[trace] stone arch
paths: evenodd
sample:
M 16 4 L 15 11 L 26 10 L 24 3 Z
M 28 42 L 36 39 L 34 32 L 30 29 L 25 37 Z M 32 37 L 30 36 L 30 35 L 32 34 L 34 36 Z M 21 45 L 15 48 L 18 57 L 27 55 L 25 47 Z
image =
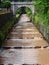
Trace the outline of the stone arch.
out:
M 34 5 L 30 4 L 31 5 L 27 4 L 17 4 L 19 5 L 15 4 L 12 4 L 11 7 L 12 10 L 14 15 L 15 15 L 18 8 L 23 7 L 28 7 L 32 12 L 33 15 L 34 13 Z
M 27 8 L 31 11 L 32 11 L 30 7 L 26 6 L 19 6 L 16 11 L 16 13 L 18 9 L 23 8 Z

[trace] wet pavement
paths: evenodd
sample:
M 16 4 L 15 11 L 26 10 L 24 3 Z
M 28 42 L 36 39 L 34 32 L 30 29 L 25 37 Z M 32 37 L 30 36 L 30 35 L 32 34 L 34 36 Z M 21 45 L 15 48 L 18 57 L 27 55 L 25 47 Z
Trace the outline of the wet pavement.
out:
M 43 37 L 36 27 L 35 27 L 33 23 L 32 25 L 32 21 L 31 23 L 29 17 L 25 14 L 23 14 L 20 18 L 19 22 L 12 27 L 14 28 L 12 28 L 10 33 L 8 34 L 7 38 L 4 43 L 4 45 L 3 45 L 1 50 L 0 51 L 0 65 L 4 64 L 5 65 L 13 65 L 11 64 L 16 65 L 49 65 L 49 46 L 47 42 Z

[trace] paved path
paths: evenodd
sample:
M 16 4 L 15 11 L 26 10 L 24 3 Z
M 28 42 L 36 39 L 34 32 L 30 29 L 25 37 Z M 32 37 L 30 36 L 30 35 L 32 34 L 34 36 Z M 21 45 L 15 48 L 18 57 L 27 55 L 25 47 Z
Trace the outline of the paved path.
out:
M 9 65 L 7 64 L 11 65 L 9 64 L 13 65 L 11 64 L 16 65 L 24 65 L 22 64 L 27 65 L 49 65 L 49 49 L 48 44 L 41 34 L 34 25 L 34 23 L 33 25 L 30 21 L 29 23 L 30 20 L 29 17 L 25 14 L 23 14 L 20 19 L 18 23 L 19 24 L 15 24 L 12 29 L 9 35 L 8 35 L 6 40 L 5 41 L 3 47 L 2 45 L 2 50 L 0 52 L 1 52 L 0 57 L 0 65 L 4 64 L 5 65 Z

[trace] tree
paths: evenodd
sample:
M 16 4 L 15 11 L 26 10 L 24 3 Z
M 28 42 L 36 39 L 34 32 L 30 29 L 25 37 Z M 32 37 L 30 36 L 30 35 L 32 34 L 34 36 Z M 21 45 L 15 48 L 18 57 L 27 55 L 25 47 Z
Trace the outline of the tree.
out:
M 10 0 L 3 0 L 3 2 L 10 2 Z

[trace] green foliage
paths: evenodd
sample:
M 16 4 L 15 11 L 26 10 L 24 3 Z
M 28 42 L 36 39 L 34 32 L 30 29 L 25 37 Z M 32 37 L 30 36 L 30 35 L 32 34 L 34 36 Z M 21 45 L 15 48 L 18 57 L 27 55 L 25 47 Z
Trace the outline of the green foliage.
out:
M 49 35 L 49 30 L 47 30 L 47 34 Z
M 21 15 L 17 13 L 16 15 L 16 19 L 17 18 Z
M 10 8 L 11 5 L 10 2 L 6 2 L 8 1 L 4 2 L 0 4 L 0 8 Z
M 10 2 L 10 0 L 3 0 L 3 2 Z
M 37 0 L 35 1 L 36 3 L 35 4 L 36 12 L 35 16 L 37 16 L 38 13 L 40 21 L 41 22 L 45 25 L 49 25 L 49 0 Z
M 4 2 L 5 6 L 5 8 L 10 8 L 11 5 L 10 2 Z
M 26 12 L 32 21 L 33 16 L 32 11 L 30 9 L 26 7 Z
M 18 8 L 16 12 L 16 14 L 21 14 L 21 8 Z
M 35 19 L 35 23 L 38 24 L 40 20 L 40 18 L 38 14 L 36 14 Z

